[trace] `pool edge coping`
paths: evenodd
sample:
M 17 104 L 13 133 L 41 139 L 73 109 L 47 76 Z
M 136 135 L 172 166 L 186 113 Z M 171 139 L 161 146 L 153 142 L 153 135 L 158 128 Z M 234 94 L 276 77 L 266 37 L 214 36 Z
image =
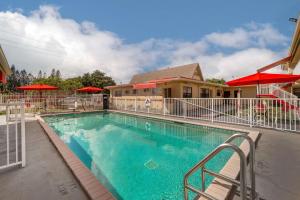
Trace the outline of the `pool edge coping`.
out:
M 69 148 L 59 137 L 53 130 L 44 120 L 40 115 L 37 115 L 36 118 L 39 123 L 51 142 L 57 150 L 66 164 L 81 186 L 90 199 L 95 200 L 114 200 L 116 199 L 108 189 L 102 184 L 99 181 L 95 176 L 81 161 Z
M 225 125 L 209 124 L 204 123 L 199 120 L 199 122 L 191 121 L 185 121 L 188 119 L 182 118 L 175 118 L 171 116 L 163 116 L 159 117 L 159 116 L 153 114 L 149 114 L 130 112 L 119 111 L 113 110 L 109 110 L 109 112 L 113 112 L 144 117 L 149 118 L 159 119 L 163 120 L 190 124 L 195 125 L 199 125 L 213 128 L 217 128 L 236 131 L 245 133 L 253 140 L 256 145 L 260 136 L 260 131 L 254 131 L 237 128 L 233 127 L 229 127 Z M 214 178 L 212 182 L 205 191 L 219 200 L 224 200 L 228 198 L 232 191 L 233 185 L 218 178 Z M 233 155 L 229 159 L 224 166 L 219 172 L 231 178 L 237 179 L 240 171 L 239 158 L 237 153 L 233 153 Z M 249 145 L 247 141 L 243 141 L 239 146 L 246 156 L 246 159 L 249 155 L 250 149 Z M 204 200 L 207 198 L 201 197 L 197 200 Z M 225 188 L 220 184 L 227 184 Z

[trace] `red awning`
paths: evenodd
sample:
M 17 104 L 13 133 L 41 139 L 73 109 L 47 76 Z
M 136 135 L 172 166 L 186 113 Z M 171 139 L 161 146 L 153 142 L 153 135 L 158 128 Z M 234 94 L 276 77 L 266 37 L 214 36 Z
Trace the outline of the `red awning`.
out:
M 156 83 L 139 83 L 137 84 L 133 84 L 133 89 L 141 89 L 156 88 L 157 87 Z
M 300 79 L 300 75 L 280 74 L 260 73 L 256 73 L 254 74 L 240 78 L 230 81 L 226 82 L 227 85 L 232 86 L 255 85 L 260 84 L 280 83 L 287 83 L 294 82 Z
M 59 88 L 57 87 L 44 84 L 32 84 L 34 85 L 30 85 L 17 87 L 18 90 L 41 90 L 39 91 L 46 90 L 56 90 Z
M 102 88 L 93 87 L 89 86 L 91 87 L 85 87 L 78 89 L 77 90 L 77 91 L 82 92 L 99 92 L 103 90 Z

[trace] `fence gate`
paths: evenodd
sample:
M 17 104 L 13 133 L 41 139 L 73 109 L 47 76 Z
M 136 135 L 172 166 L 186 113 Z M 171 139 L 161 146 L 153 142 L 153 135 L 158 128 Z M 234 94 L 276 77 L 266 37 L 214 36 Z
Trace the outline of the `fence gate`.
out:
M 24 105 L 24 101 L 18 102 L 11 102 L 3 104 L 0 104 L 0 107 L 5 108 L 6 115 L 0 115 L 0 170 L 13 166 L 20 165 L 24 167 L 26 163 L 25 140 L 25 122 Z

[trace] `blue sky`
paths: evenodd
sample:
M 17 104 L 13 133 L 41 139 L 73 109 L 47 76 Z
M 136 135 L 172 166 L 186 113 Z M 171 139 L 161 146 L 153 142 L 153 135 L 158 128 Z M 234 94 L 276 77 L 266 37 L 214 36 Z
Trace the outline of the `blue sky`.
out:
M 192 0 L 188 1 L 156 0 L 147 1 L 135 0 L 119 1 L 115 0 L 105 1 L 64 1 L 12 0 L 10 1 L 0 1 L 0 42 L 6 53 L 10 63 L 33 72 L 41 68 L 48 72 L 53 67 L 65 70 L 66 76 L 78 75 L 84 72 L 93 70 L 100 69 L 113 76 L 116 80 L 125 81 L 129 80 L 132 74 L 156 69 L 160 67 L 199 62 L 205 76 L 229 79 L 234 76 L 244 75 L 287 54 L 290 41 L 296 24 L 288 21 L 288 17 L 298 17 L 300 10 L 300 0 L 281 1 L 277 0 L 261 1 L 247 1 L 241 0 L 229 1 L 202 1 Z M 227 72 L 233 70 L 234 74 Z
M 227 1 L 217 0 L 202 1 L 196 0 L 153 0 L 149 1 L 135 0 L 127 0 L 123 1 L 117 0 L 88 0 L 84 1 L 64 0 L 45 1 L 33 0 L 19 1 L 21 0 L 13 0 L 9 1 L 1 1 L 0 6 L 1 10 L 21 8 L 26 14 L 44 4 L 50 4 L 59 6 L 62 16 L 80 21 L 88 20 L 96 23 L 98 27 L 114 32 L 128 42 L 135 42 L 150 38 L 174 38 L 194 41 L 203 35 L 218 31 L 222 32 L 244 24 L 252 22 L 263 23 L 270 23 L 276 28 L 288 36 L 292 35 L 294 28 L 293 24 L 288 21 L 288 17 L 298 17 L 300 10 L 300 0 L 226 0 Z

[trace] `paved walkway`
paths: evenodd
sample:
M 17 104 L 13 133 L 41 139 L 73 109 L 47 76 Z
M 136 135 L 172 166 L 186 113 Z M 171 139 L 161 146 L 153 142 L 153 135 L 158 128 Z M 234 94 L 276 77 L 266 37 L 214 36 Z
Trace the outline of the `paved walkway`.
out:
M 14 168 L 8 171 L 0 172 L 0 199 L 11 200 L 83 200 L 88 199 L 86 195 L 66 165 L 37 122 L 26 122 L 27 164 L 25 168 Z

